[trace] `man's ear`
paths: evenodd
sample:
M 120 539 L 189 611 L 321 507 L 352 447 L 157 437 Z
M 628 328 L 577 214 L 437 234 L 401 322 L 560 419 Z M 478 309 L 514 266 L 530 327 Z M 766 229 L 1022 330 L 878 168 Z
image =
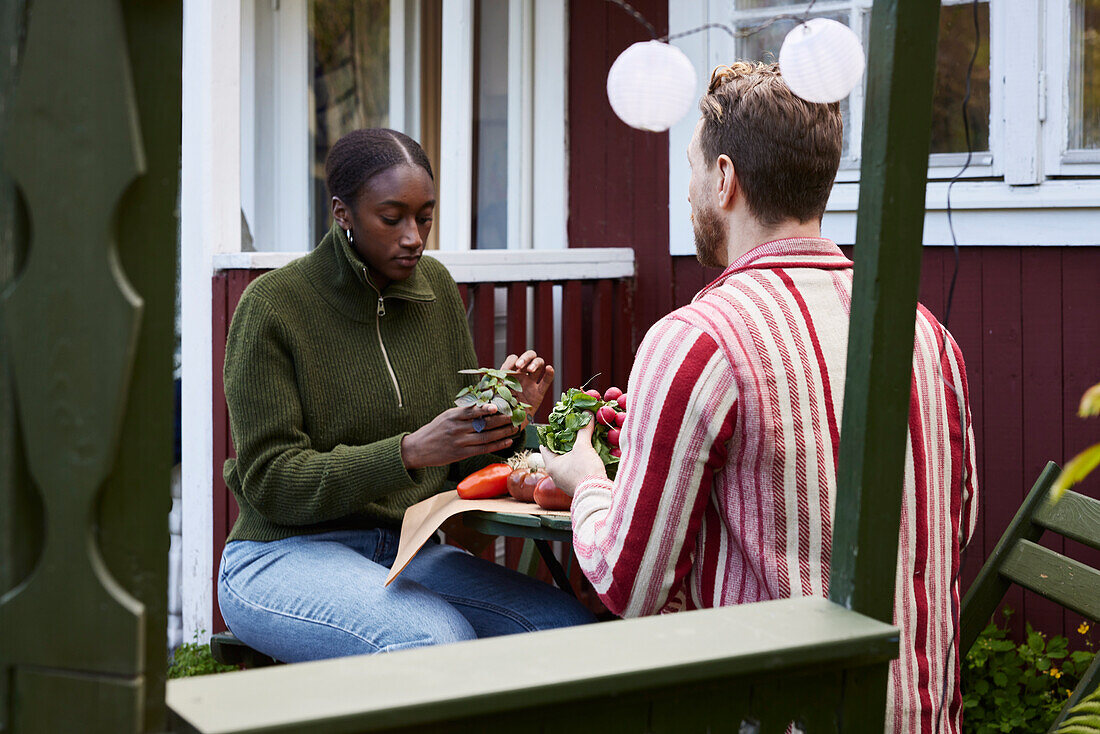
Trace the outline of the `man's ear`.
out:
M 350 229 L 351 225 L 351 220 L 350 211 L 346 204 L 338 197 L 333 196 L 331 200 L 331 206 L 333 218 L 342 229 Z
M 716 161 L 717 178 L 716 178 L 718 206 L 723 209 L 728 209 L 732 207 L 738 183 L 733 163 L 727 154 L 721 154 Z

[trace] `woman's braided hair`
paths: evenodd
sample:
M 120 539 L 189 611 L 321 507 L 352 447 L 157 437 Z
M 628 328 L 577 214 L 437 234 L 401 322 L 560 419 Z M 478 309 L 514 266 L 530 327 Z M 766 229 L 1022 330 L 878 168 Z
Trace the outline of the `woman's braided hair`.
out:
M 421 166 L 434 181 L 434 177 L 430 162 L 420 145 L 414 140 L 401 132 L 384 128 L 357 129 L 341 137 L 331 148 L 325 162 L 326 185 L 330 195 L 338 198 L 349 206 L 353 206 L 362 189 L 372 178 L 394 166 L 404 164 Z

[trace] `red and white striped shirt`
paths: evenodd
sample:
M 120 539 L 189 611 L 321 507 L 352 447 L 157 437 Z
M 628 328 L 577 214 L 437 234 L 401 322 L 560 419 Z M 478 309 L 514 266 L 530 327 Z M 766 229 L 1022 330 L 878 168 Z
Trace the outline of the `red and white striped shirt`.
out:
M 832 241 L 821 239 L 787 239 L 760 245 L 740 258 L 691 302 L 652 326 L 639 348 L 629 380 L 630 405 L 620 438 L 622 457 L 616 481 L 588 476 L 577 489 L 572 506 L 575 550 L 581 567 L 610 611 L 629 617 L 806 595 L 827 596 L 853 265 Z M 961 702 L 957 646 L 952 637 L 960 607 L 956 579 L 960 546 L 969 540 L 976 522 L 976 482 L 965 370 L 958 345 L 926 309 L 917 308 L 908 444 L 900 525 L 894 618 L 901 631 L 901 655 L 891 664 L 886 731 L 933 732 L 946 678 L 942 731 L 959 731 Z

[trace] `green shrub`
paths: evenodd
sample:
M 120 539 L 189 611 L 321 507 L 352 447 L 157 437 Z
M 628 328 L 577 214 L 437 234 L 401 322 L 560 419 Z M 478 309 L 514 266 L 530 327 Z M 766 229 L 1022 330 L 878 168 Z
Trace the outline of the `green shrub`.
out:
M 997 625 L 994 620 L 983 630 L 968 654 L 962 671 L 963 711 L 963 734 L 990 734 L 1004 732 L 1045 732 L 1052 724 L 1082 675 L 1087 669 L 1095 654 L 1091 649 L 1069 651 L 1067 638 L 1061 635 L 1050 638 L 1026 625 L 1026 641 L 1018 645 L 1010 638 L 1006 628 Z M 1089 630 L 1086 622 L 1077 630 L 1082 636 Z M 1006 621 L 1012 610 L 1004 609 Z
M 209 645 L 199 640 L 205 639 L 205 630 L 200 630 L 194 637 L 194 642 L 181 644 L 172 655 L 168 670 L 168 679 L 212 674 L 217 673 L 235 671 L 239 669 L 237 666 L 225 665 L 218 662 L 213 658 Z

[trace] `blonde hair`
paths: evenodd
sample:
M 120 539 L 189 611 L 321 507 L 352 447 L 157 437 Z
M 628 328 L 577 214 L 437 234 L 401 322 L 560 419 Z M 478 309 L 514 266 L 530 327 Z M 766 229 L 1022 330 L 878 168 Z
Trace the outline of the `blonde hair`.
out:
M 718 66 L 712 73 L 707 92 L 700 101 L 703 122 L 700 138 L 700 145 L 705 163 L 710 167 L 722 153 L 729 157 L 753 215 L 766 224 L 776 224 L 790 218 L 803 222 L 822 218 L 841 157 L 843 128 L 838 103 L 822 104 L 808 102 L 796 96 L 783 79 L 777 63 L 738 61 L 728 66 Z

